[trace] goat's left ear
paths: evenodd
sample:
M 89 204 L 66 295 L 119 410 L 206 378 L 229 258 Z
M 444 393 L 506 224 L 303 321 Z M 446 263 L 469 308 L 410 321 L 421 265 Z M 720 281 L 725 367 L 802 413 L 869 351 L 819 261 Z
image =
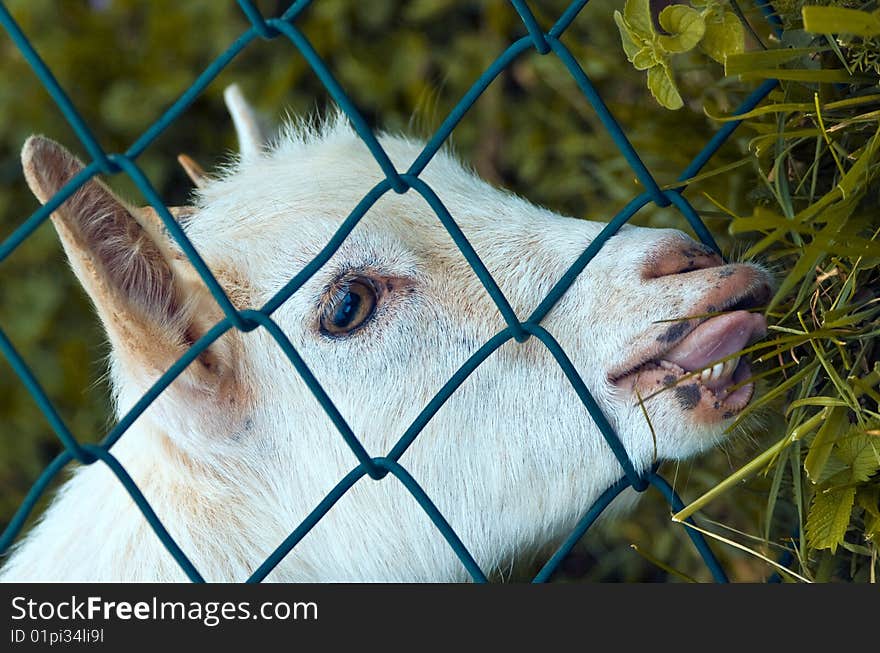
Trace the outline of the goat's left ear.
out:
M 113 347 L 114 354 L 132 374 L 149 373 L 142 381 L 149 382 L 169 367 L 223 315 L 191 265 L 170 241 L 155 211 L 131 207 L 117 197 L 101 182 L 93 179 L 80 188 L 53 213 L 52 219 L 74 272 L 95 305 Z M 38 199 L 44 204 L 83 169 L 83 163 L 57 143 L 39 136 L 27 139 L 22 151 L 22 163 L 28 184 Z M 213 394 L 232 380 L 234 368 L 233 337 L 219 339 L 190 365 L 173 386 Z

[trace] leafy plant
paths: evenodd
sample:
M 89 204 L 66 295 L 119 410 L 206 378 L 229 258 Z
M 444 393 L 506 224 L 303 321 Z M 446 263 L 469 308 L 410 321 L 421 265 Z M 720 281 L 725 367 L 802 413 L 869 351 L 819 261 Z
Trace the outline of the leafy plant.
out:
M 681 520 L 754 475 L 770 480 L 763 533 L 756 536 L 756 556 L 782 546 L 790 551 L 794 565 L 780 568 L 785 578 L 876 580 L 880 505 L 880 366 L 877 341 L 880 330 L 880 82 L 877 74 L 857 74 L 852 65 L 852 49 L 867 45 L 861 38 L 874 36 L 870 14 L 852 7 L 794 5 L 795 15 L 782 13 L 785 29 L 779 39 L 767 38 L 776 48 L 726 57 L 725 73 L 741 80 L 775 78 L 782 80 L 765 104 L 741 117 L 754 135 L 748 148 L 758 184 L 750 194 L 751 210 L 743 213 L 710 198 L 729 217 L 729 232 L 751 240 L 743 258 L 761 258 L 779 272 L 779 284 L 767 310 L 771 336 L 753 349 L 761 366 L 756 376 L 766 381 L 765 391 L 739 419 L 739 425 L 770 409 L 776 413 L 769 431 L 783 436 L 675 517 Z M 793 506 L 788 530 L 779 519 L 787 502 Z
M 716 62 L 723 63 L 727 55 L 743 52 L 745 32 L 739 18 L 731 11 L 725 8 L 726 3 L 718 0 L 693 0 L 692 5 L 675 4 L 664 7 L 657 17 L 660 27 L 665 33 L 659 33 L 654 24 L 654 19 L 649 0 L 626 0 L 623 13 L 615 11 L 614 16 L 627 58 L 637 70 L 647 70 L 647 86 L 655 99 L 663 106 L 669 109 L 680 109 L 684 104 L 674 78 L 671 61 L 672 56 L 689 52 L 698 47 Z

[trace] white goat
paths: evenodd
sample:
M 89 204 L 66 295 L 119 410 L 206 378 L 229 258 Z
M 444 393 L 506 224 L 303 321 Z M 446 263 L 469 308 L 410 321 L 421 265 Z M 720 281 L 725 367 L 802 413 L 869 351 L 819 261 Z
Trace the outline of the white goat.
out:
M 230 331 L 203 353 L 147 410 L 112 449 L 188 557 L 209 582 L 245 580 L 358 461 L 265 328 L 246 333 Z M 711 447 L 754 392 L 747 362 L 717 363 L 764 333 L 764 317 L 746 310 L 766 300 L 770 277 L 755 264 L 723 264 L 721 259 L 677 230 L 625 227 L 610 239 L 542 323 L 566 351 L 640 471 L 656 459 L 681 459 Z M 506 323 L 427 202 L 412 192 L 383 195 L 324 267 L 272 314 L 372 456 L 384 456 L 450 376 Z M 484 570 L 497 571 L 560 540 L 599 494 L 622 475 L 621 467 L 552 355 L 534 337 L 521 345 L 511 340 L 481 365 L 431 420 L 400 461 L 426 491 Z M 288 127 L 273 146 L 264 142 L 250 109 L 234 89 L 226 93 L 243 149 L 236 163 L 214 180 L 183 159 L 200 187 L 193 206 L 178 212 L 187 234 L 238 308 L 259 307 L 317 254 L 360 199 L 384 176 L 371 154 L 342 118 L 317 129 Z M 126 205 L 98 181 L 90 181 L 51 216 L 73 269 L 94 303 L 112 346 L 110 370 L 117 414 L 122 416 L 164 371 L 223 315 L 207 290 L 151 211 Z M 76 469 L 38 523 L 10 554 L 1 580 L 80 581 L 178 581 L 186 578 L 112 473 L 101 463 Z M 276 581 L 461 581 L 466 570 L 408 491 L 391 475 L 380 481 L 360 479 L 267 578 Z M 528 315 L 603 227 L 597 222 L 562 217 L 492 187 L 441 151 L 420 175 L 444 202 L 520 317 Z M 31 137 L 22 149 L 23 168 L 32 191 L 44 203 L 83 167 L 70 152 L 43 137 Z M 400 171 L 413 161 L 424 144 L 384 134 L 379 141 Z M 637 400 L 673 384 L 645 402 L 656 442 Z M 676 383 L 687 371 L 701 373 Z

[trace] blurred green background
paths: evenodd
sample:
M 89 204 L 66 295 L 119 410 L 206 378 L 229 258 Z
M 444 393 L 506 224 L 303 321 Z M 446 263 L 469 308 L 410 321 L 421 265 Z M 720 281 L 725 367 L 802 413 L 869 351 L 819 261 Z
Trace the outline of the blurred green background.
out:
M 125 150 L 249 24 L 234 1 L 13 0 L 6 5 L 108 152 Z M 317 0 L 297 23 L 372 125 L 428 137 L 493 59 L 526 30 L 508 2 Z M 502 74 L 455 129 L 451 145 L 484 177 L 549 208 L 571 215 L 606 221 L 642 189 L 559 60 L 529 52 Z M 53 229 L 46 223 L 0 265 L 0 324 L 32 369 L 72 432 L 83 442 L 98 441 L 111 425 L 104 372 L 105 344 L 87 300 L 67 267 Z M 643 76 L 626 61 L 611 14 L 619 2 L 593 0 L 562 39 L 589 75 L 660 183 L 670 183 L 718 128 L 702 111 L 729 112 L 753 86 L 725 79 L 719 66 L 702 58 L 680 64 L 677 75 L 687 105 L 677 113 L 660 108 L 646 90 Z M 191 186 L 175 162 L 178 152 L 190 153 L 208 169 L 223 159 L 236 144 L 222 101 L 222 88 L 237 81 L 267 120 L 276 122 L 284 113 L 306 114 L 327 109 L 328 95 L 289 41 L 254 42 L 138 160 L 167 204 L 182 204 Z M 700 580 L 710 579 L 680 527 L 670 524 L 668 506 L 652 490 L 629 519 L 589 532 L 579 554 L 565 563 L 564 580 L 677 580 L 649 558 L 654 558 Z M 0 34 L 0 239 L 4 239 L 37 208 L 21 174 L 18 153 L 27 135 L 43 132 L 86 158 L 73 132 L 6 34 Z M 45 465 L 61 450 L 59 442 L 6 361 L 0 364 L 0 527 L 4 527 Z M 687 502 L 737 467 L 757 441 L 740 435 L 717 452 L 663 471 Z M 759 479 L 713 507 L 712 518 L 748 532 L 759 532 L 767 495 Z M 744 207 L 753 184 L 747 168 L 698 185 L 733 209 Z M 715 544 L 732 577 L 759 581 L 773 571 L 747 555 Z M 688 192 L 727 253 L 738 248 L 726 234 L 726 224 L 699 192 Z M 637 216 L 636 223 L 687 228 L 676 211 L 646 209 Z M 709 165 L 716 168 L 744 157 L 746 135 L 736 135 Z M 562 0 L 531 2 L 540 24 L 548 27 L 569 3 Z M 120 176 L 108 182 L 134 201 L 142 201 L 132 183 Z M 287 2 L 257 2 L 265 16 L 279 15 Z

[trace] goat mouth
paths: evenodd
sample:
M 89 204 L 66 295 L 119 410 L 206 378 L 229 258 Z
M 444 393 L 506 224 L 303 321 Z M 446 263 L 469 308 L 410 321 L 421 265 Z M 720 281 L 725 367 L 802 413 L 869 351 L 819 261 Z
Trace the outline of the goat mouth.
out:
M 682 409 L 696 412 L 706 421 L 731 418 L 747 406 L 754 394 L 754 382 L 750 382 L 751 368 L 747 360 L 738 354 L 744 348 L 767 333 L 765 316 L 744 310 L 738 310 L 705 320 L 662 354 L 644 362 L 611 380 L 618 387 L 636 392 L 644 400 L 665 389 L 671 389 L 672 395 Z

